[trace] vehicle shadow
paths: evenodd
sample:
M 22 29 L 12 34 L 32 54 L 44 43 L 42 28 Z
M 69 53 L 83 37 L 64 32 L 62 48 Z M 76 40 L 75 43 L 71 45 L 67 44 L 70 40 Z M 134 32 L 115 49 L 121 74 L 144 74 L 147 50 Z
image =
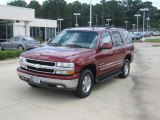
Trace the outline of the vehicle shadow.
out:
M 93 91 L 98 91 L 110 86 L 116 84 L 116 82 L 120 81 L 118 80 L 122 80 L 124 79 L 119 79 L 118 75 L 117 77 L 112 78 L 105 81 L 99 83 L 95 83 L 93 89 Z
M 69 91 L 53 89 L 37 87 L 37 88 L 32 87 L 25 83 L 24 82 L 23 87 L 20 87 L 17 94 L 19 94 L 24 100 L 35 101 L 40 101 L 44 102 L 43 101 L 59 103 L 64 103 L 72 101 L 81 100 L 80 98 L 76 97 L 73 91 Z M 108 87 L 113 85 L 116 84 L 117 81 L 122 80 L 124 79 L 118 79 L 118 77 L 113 77 L 115 78 L 112 78 L 106 81 L 99 83 L 95 83 L 93 87 L 92 92 L 94 92 L 95 94 L 102 91 Z M 87 99 L 89 98 L 90 100 L 92 97 L 92 93 L 91 94 Z

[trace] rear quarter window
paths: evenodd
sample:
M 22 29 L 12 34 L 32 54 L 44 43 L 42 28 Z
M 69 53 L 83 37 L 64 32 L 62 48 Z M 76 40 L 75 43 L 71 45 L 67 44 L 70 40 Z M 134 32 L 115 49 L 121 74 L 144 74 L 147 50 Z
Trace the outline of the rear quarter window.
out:
M 26 39 L 22 38 L 22 41 L 28 41 Z
M 120 31 L 120 33 L 123 39 L 125 44 L 131 44 L 132 40 L 131 35 L 126 31 Z
M 113 39 L 114 37 L 115 46 L 121 46 L 123 43 L 122 38 L 119 32 L 117 31 L 112 31 Z

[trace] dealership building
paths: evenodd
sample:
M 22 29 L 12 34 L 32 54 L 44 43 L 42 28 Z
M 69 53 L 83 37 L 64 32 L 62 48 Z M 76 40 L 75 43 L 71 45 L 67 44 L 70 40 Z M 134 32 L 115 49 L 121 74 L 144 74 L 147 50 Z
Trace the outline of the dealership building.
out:
M 46 40 L 45 41 L 52 38 L 56 35 L 57 21 L 58 20 L 41 19 L 35 18 L 35 11 L 34 9 L 18 7 L 8 6 L 0 5 L 0 41 L 3 41 L 15 36 L 29 36 L 35 38 L 40 37 L 44 39 L 42 40 Z

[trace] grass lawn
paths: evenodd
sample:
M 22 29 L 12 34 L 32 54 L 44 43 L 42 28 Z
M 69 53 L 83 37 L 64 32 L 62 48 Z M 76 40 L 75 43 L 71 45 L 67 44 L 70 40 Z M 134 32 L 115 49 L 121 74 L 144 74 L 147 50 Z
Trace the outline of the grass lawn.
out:
M 160 39 L 147 39 L 149 40 L 145 40 L 145 42 L 160 42 Z

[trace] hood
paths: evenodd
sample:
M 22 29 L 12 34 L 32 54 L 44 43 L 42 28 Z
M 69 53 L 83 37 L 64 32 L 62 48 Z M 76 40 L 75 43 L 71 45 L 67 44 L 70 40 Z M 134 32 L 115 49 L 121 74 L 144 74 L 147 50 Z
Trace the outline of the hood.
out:
M 50 61 L 69 62 L 73 62 L 77 59 L 78 59 L 83 56 L 83 57 L 88 56 L 89 56 L 96 50 L 92 49 L 78 48 L 74 48 L 59 46 L 54 47 L 52 46 L 44 46 L 46 47 L 42 47 L 31 50 L 24 53 L 21 55 L 27 58 L 34 59 L 43 60 Z

